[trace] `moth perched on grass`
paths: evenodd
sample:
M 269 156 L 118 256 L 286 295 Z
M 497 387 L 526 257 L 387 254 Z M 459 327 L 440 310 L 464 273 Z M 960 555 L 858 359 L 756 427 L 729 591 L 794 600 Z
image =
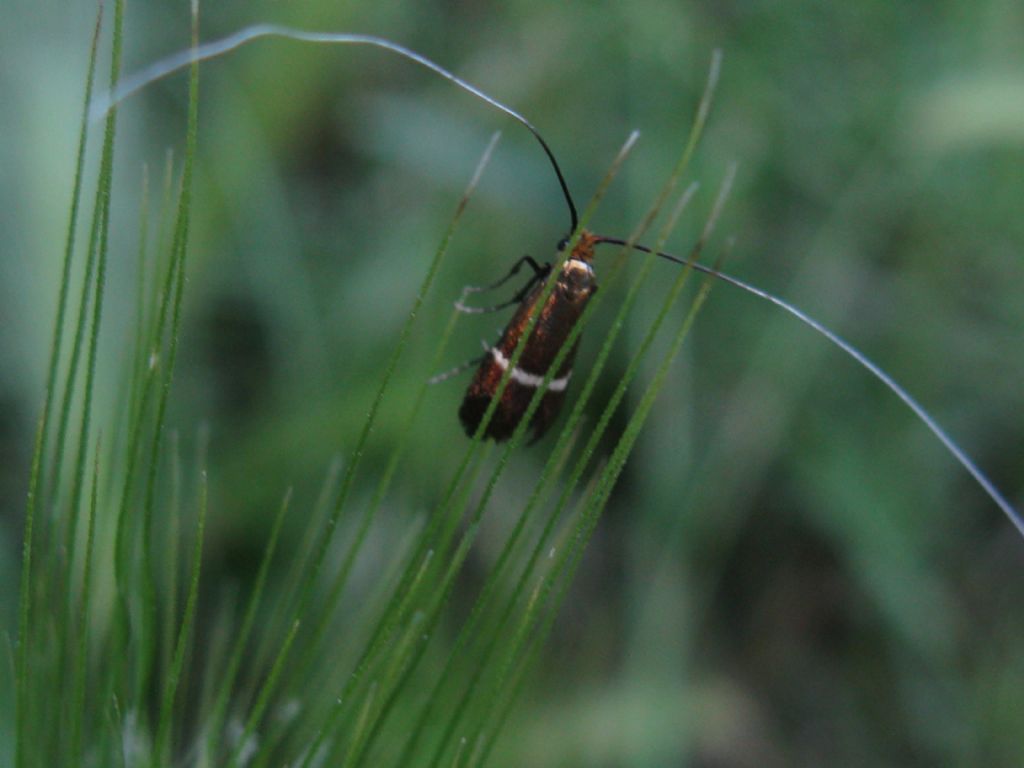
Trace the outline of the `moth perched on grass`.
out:
M 513 354 L 528 326 L 531 316 L 538 316 L 535 325 L 516 366 L 512 367 L 503 393 L 485 432 L 486 437 L 501 440 L 511 437 L 536 391 L 540 388 L 557 355 L 597 288 L 596 278 L 592 263 L 599 238 L 583 231 L 570 256 L 564 261 L 553 289 L 541 307 L 544 279 L 549 269 L 536 265 L 531 258 L 528 262 L 535 270 L 534 276 L 521 293 L 523 297 L 499 341 L 485 353 L 459 409 L 459 417 L 469 437 L 476 432 L 510 364 Z M 565 398 L 579 342 L 578 337 L 563 360 L 555 376 L 550 378 L 531 423 L 535 440 L 541 438 L 556 418 Z
M 534 134 L 553 166 L 570 211 L 571 227 L 565 242 L 577 244 L 569 259 L 565 260 L 556 279 L 568 290 L 538 292 L 549 268 L 538 266 L 531 284 L 502 306 L 520 305 L 499 342 L 484 355 L 459 414 L 467 431 L 500 440 L 510 436 L 525 413 L 522 404 L 529 392 L 532 399 L 547 379 L 547 392 L 530 424 L 536 438 L 542 435 L 554 419 L 568 383 L 575 346 L 570 349 L 556 372 L 547 368 L 573 326 L 577 312 L 593 295 L 596 284 L 590 263 L 592 247 L 603 242 L 646 252 L 714 277 L 778 307 L 822 335 L 875 376 L 914 412 L 1024 535 L 1024 521 L 1007 500 L 930 414 L 884 371 L 839 336 L 785 300 L 713 268 L 620 238 L 595 235 L 579 230 L 578 216 L 565 180 L 554 155 L 535 127 L 523 116 L 425 57 L 386 39 L 364 35 L 307 32 L 270 24 L 251 26 L 231 36 L 182 51 L 122 81 L 114 91 L 96 100 L 89 111 L 93 120 L 105 115 L 110 108 L 141 88 L 192 63 L 217 57 L 256 39 L 278 37 L 314 43 L 366 45 L 388 50 L 423 66 L 516 120 Z M 545 292 L 550 294 L 543 306 L 537 306 Z

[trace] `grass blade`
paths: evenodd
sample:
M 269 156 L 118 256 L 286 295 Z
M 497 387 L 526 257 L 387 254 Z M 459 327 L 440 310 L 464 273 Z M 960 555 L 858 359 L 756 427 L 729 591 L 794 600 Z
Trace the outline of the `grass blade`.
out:
M 189 582 L 189 589 L 180 630 L 177 640 L 170 674 L 164 688 L 153 751 L 154 756 L 163 765 L 170 764 L 169 742 L 174 720 L 174 711 L 173 707 L 179 683 L 194 622 L 197 602 L 208 501 L 208 484 L 206 471 L 202 470 L 200 478 L 200 488 L 197 525 L 192 555 L 192 567 Z
M 198 130 L 198 91 L 199 81 L 198 64 L 194 64 L 190 73 L 185 155 L 177 215 L 170 256 L 177 267 L 167 360 L 158 404 L 149 457 L 142 525 L 142 613 L 140 630 L 143 659 L 138 689 L 140 693 L 146 690 L 152 664 L 151 654 L 155 643 L 157 618 L 156 607 L 155 563 L 152 552 L 153 536 L 152 524 L 156 490 L 156 482 L 170 392 L 176 362 L 187 261 L 188 238 L 191 212 L 191 189 Z M 198 8 L 193 5 L 192 33 L 193 45 L 198 43 Z
M 80 126 L 73 184 L 62 271 L 46 386 L 43 410 L 43 422 L 46 427 L 43 431 L 39 451 L 45 457 L 48 444 L 50 418 L 52 413 L 57 374 L 63 341 L 64 326 L 69 294 L 76 231 L 80 206 L 84 164 L 88 133 L 88 110 L 92 97 L 102 17 L 102 4 L 98 9 L 90 49 L 85 86 L 85 98 Z M 38 496 L 38 487 L 32 493 Z M 36 481 L 43 481 L 41 476 Z
M 79 766 L 83 764 L 84 751 L 82 744 L 82 734 L 86 711 L 86 681 L 91 620 L 91 610 L 94 537 L 97 508 L 98 490 L 100 479 L 100 446 L 97 440 L 90 502 L 87 519 L 87 530 L 84 557 L 77 653 L 75 662 L 72 686 L 72 702 L 71 737 L 70 741 L 72 765 Z

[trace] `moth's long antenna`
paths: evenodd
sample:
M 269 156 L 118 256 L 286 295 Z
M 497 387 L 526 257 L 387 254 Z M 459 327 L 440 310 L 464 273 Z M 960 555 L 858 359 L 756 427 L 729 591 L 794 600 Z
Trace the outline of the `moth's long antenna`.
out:
M 102 119 L 111 108 L 142 88 L 196 62 L 206 61 L 234 50 L 245 44 L 261 38 L 277 37 L 311 43 L 367 45 L 391 51 L 428 69 L 508 115 L 527 128 L 539 142 L 554 170 L 569 210 L 571 222 L 570 234 L 576 230 L 578 223 L 577 210 L 562 172 L 552 151 L 537 129 L 522 115 L 491 97 L 481 90 L 421 55 L 386 39 L 367 35 L 305 31 L 274 24 L 260 24 L 247 27 L 227 37 L 176 53 L 126 78 L 111 92 L 98 96 L 91 104 L 89 114 L 92 121 Z
M 771 303 L 793 316 L 816 331 L 837 346 L 878 379 L 908 406 L 914 413 L 932 432 L 960 464 L 974 479 L 1003 512 L 1024 537 L 1024 520 L 997 488 L 921 405 L 901 386 L 890 376 L 855 347 L 819 322 L 788 302 L 730 275 L 706 266 L 634 243 L 635 250 L 657 255 L 670 261 L 687 266 L 699 272 L 710 275 Z M 624 239 L 601 236 L 597 242 L 623 246 L 628 244 Z

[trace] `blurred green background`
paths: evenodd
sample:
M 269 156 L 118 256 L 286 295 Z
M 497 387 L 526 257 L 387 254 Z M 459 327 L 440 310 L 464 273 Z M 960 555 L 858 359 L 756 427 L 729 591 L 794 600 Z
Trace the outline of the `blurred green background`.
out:
M 1024 756 L 1024 542 L 975 484 L 895 397 L 819 337 L 769 306 L 719 285 L 699 318 L 601 523 L 536 679 L 510 726 L 522 765 L 1022 765 Z M 692 170 L 703 192 L 672 240 L 677 253 L 688 249 L 729 162 L 739 161 L 739 178 L 719 231 L 737 237 L 727 270 L 797 304 L 866 351 L 929 409 L 1020 509 L 1024 502 L 1024 6 L 1017 0 L 894 3 L 730 2 L 294 2 L 210 2 L 203 10 L 203 40 L 261 21 L 381 35 L 420 51 L 525 114 L 545 134 L 582 206 L 631 129 L 641 140 L 591 224 L 602 233 L 625 236 L 663 183 L 686 135 L 714 47 L 724 51 L 724 68 L 706 137 Z M 548 259 L 568 220 L 547 161 L 526 131 L 440 79 L 380 50 L 260 42 L 202 69 L 200 140 L 184 339 L 171 422 L 190 446 L 199 424 L 208 424 L 216 517 L 210 521 L 210 565 L 216 581 L 249 577 L 280 493 L 290 483 L 309 499 L 333 456 L 349 452 L 421 276 L 492 130 L 505 134 L 460 229 L 365 458 L 364 479 L 382 461 L 428 363 L 431 345 L 462 285 L 495 280 L 523 252 Z M 39 409 L 66 219 L 93 4 L 7 3 L 0 40 L 0 581 L 14 585 L 33 424 Z M 113 248 L 99 408 L 116 410 L 120 339 L 129 337 L 142 166 L 157 200 L 167 149 L 180 153 L 187 84 L 178 75 L 126 103 L 119 126 Z M 418 513 L 429 508 L 465 445 L 455 414 L 465 379 L 434 387 L 389 504 Z M 187 3 L 129 3 L 125 68 L 128 73 L 188 44 Z M 473 566 L 486 569 L 551 440 L 518 453 L 495 503 Z M 476 316 L 461 322 L 449 363 L 471 357 L 504 319 Z M 642 307 L 632 317 L 602 386 L 606 397 L 651 317 Z M 601 317 L 584 338 L 579 366 L 591 360 L 601 333 Z M 14 591 L 2 590 L 3 624 L 12 627 Z M 659 263 L 657 284 L 674 268 Z

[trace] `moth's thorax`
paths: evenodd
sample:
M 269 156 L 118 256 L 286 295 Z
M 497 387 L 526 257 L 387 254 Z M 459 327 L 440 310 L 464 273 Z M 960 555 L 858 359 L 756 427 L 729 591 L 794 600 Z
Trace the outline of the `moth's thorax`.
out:
M 594 247 L 598 241 L 597 237 L 586 231 L 581 231 L 572 253 L 562 266 L 558 281 L 558 290 L 562 297 L 574 303 L 583 302 L 588 299 L 596 287 L 596 276 L 591 265 L 594 255 Z
M 558 282 L 558 289 L 564 299 L 574 303 L 587 300 L 596 286 L 596 280 L 594 271 L 588 262 L 573 258 L 567 260 L 563 265 Z

